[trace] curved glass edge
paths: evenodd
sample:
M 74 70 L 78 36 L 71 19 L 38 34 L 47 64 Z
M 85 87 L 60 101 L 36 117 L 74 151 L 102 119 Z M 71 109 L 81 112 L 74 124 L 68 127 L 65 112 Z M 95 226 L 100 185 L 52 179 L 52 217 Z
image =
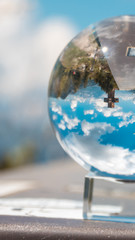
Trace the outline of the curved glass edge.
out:
M 96 24 L 89 27 L 72 40 L 64 50 L 57 61 L 55 65 L 53 73 L 52 72 L 48 93 L 50 97 L 65 99 L 70 93 L 75 94 L 79 89 L 81 84 L 84 84 L 84 88 L 87 87 L 88 79 L 94 79 L 95 83 L 98 84 L 103 91 L 107 93 L 109 98 L 110 94 L 115 90 L 123 90 L 120 82 L 115 80 L 120 78 L 115 70 L 114 63 L 110 59 L 113 57 L 107 53 L 107 44 L 105 47 L 102 43 L 104 39 L 103 31 L 101 31 L 103 24 L 107 29 L 108 23 L 118 23 L 122 21 L 127 21 L 127 17 L 129 22 L 135 22 L 135 16 L 121 16 L 121 17 L 109 19 Z M 82 166 L 88 170 L 92 170 L 95 176 L 111 177 L 119 180 L 120 179 L 130 179 L 131 181 L 135 178 L 134 174 L 129 176 L 114 174 L 107 174 L 106 172 L 100 171 L 97 168 L 91 167 L 85 162 L 81 161 L 77 160 Z M 92 43 L 93 49 L 91 50 L 95 53 L 92 57 L 92 60 L 94 59 L 94 64 L 95 69 L 100 67 L 102 69 L 107 69 L 105 72 L 109 75 L 110 85 L 106 87 L 105 83 L 99 80 L 104 77 L 102 76 L 96 75 L 98 71 L 93 73 L 92 65 L 91 61 L 87 61 L 88 59 L 88 54 L 90 50 L 89 48 Z M 80 44 L 86 41 L 82 41 L 81 36 L 83 39 L 86 35 L 86 40 L 91 39 L 91 44 L 86 47 Z M 130 87 L 129 81 L 124 84 L 124 90 L 128 88 L 128 89 L 134 89 L 132 78 Z M 83 69 L 82 71 L 84 63 L 88 65 L 88 69 L 91 69 L 90 73 L 86 68 L 84 72 Z M 64 144 L 61 143 L 65 149 L 68 154 L 76 160 L 72 154 L 66 149 Z M 72 79 L 72 88 L 69 83 L 68 79 Z M 78 62 L 82 68 L 82 70 L 78 69 Z M 75 55 L 77 59 L 77 64 L 74 60 Z M 84 79 L 84 81 L 80 83 L 79 79 Z M 121 35 L 121 30 L 119 33 L 119 38 Z M 130 67 L 127 71 L 130 72 Z M 115 102 L 118 102 L 117 98 Z M 108 107 L 110 107 L 109 104 L 108 102 Z M 113 103 L 112 107 L 115 105 Z M 97 56 L 97 60 L 95 60 Z M 54 127 L 52 123 L 53 129 Z M 60 143 L 60 137 L 59 140 Z

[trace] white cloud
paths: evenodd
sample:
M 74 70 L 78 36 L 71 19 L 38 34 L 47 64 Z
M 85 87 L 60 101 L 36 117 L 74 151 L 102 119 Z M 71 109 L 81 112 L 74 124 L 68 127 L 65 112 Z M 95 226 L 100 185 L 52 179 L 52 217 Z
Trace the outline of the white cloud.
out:
M 101 122 L 92 123 L 88 122 L 85 120 L 84 119 L 81 123 L 82 130 L 84 133 L 84 135 L 88 136 L 91 132 L 91 131 L 95 130 L 94 131 L 95 138 L 98 134 L 98 137 L 103 134 L 108 132 L 110 133 L 116 129 L 110 125 L 112 124 L 108 124 L 104 122 L 101 123 Z
M 84 113 L 84 115 L 89 115 L 87 114 L 93 115 L 94 114 L 94 110 L 85 110 Z
M 53 114 L 52 118 L 54 121 L 57 120 L 57 115 Z
M 77 100 L 73 99 L 71 102 L 71 108 L 74 112 L 77 106 Z
M 73 100 L 72 100 L 73 101 L 77 102 L 78 105 L 78 102 L 82 103 L 84 103 L 86 100 L 86 96 L 82 96 L 84 97 L 77 95 L 73 96 L 72 97 Z M 71 101 L 71 98 L 71 97 L 69 94 L 68 97 L 67 96 L 66 101 Z M 75 93 L 78 94 L 79 94 L 79 92 Z M 89 97 L 89 96 L 88 95 L 88 97 Z
M 19 13 L 19 16 L 21 12 L 21 14 L 27 11 L 30 6 L 30 2 L 29 4 L 26 0 L 21 1 L 19 0 L 13 0 L 12 2 L 9 0 L 1 0 L 0 3 L 0 14 L 2 18 L 3 16 L 3 18 L 7 16 L 10 17 L 12 15 L 13 17 L 16 13 L 18 15 Z
M 126 126 L 126 127 L 130 124 L 131 124 L 135 123 L 135 116 L 134 115 L 130 118 L 132 119 L 130 119 L 123 121 L 120 122 L 119 125 L 120 128 L 124 126 Z
M 11 0 L 1 0 L 0 3 L 0 53 L 0 77 L 1 85 L 0 92 L 1 96 L 5 95 L 9 97 L 13 97 L 20 96 L 20 94 L 24 94 L 25 91 L 32 89 L 36 89 L 37 87 L 46 88 L 46 84 L 48 84 L 49 76 L 53 66 L 57 58 L 61 51 L 65 46 L 71 39 L 75 34 L 75 28 L 68 22 L 64 19 L 60 18 L 51 18 L 40 23 L 36 23 L 36 19 L 34 19 L 34 15 L 32 11 L 33 3 L 27 0 Z
M 60 106 L 55 102 L 54 101 L 51 103 L 51 107 L 52 111 L 58 113 L 60 115 L 62 115 L 62 110 L 61 106 Z
M 119 111 L 121 112 L 114 112 L 112 115 L 115 117 L 123 117 L 123 112 Z
M 62 119 L 61 121 L 58 125 L 59 128 L 63 130 L 67 129 L 66 128 L 65 123 Z
M 118 118 L 122 119 L 121 120 L 118 125 L 120 128 L 124 126 L 128 126 L 128 124 L 131 124 L 135 122 L 135 117 L 133 112 L 131 111 L 127 112 L 121 111 L 123 110 L 122 107 L 118 106 L 116 102 L 115 108 L 109 108 L 107 107 L 107 103 L 103 102 L 105 95 L 103 94 L 101 98 L 95 98 L 93 97 L 90 99 L 90 103 L 93 103 L 97 111 L 102 113 L 105 117 L 109 117 L 112 116 Z M 132 95 L 126 94 L 125 91 L 123 95 L 122 92 L 120 96 L 119 96 L 122 100 L 129 101 L 133 101 L 134 95 Z
M 77 126 L 79 125 L 77 124 L 81 121 L 76 117 L 74 118 L 70 118 L 66 115 L 68 114 L 63 114 L 63 118 L 67 125 L 67 128 L 71 130 L 72 129 Z
M 121 107 L 117 105 L 117 102 L 115 108 L 108 108 L 107 105 L 106 101 L 105 103 L 103 99 L 105 98 L 105 94 L 103 94 L 102 97 L 98 98 L 91 97 L 90 102 L 90 104 L 93 103 L 95 107 L 98 112 L 102 112 L 105 117 L 109 117 L 113 115 L 114 113 L 118 112 L 121 108 Z
M 119 94 L 120 99 L 122 99 L 122 100 L 127 102 L 127 101 L 131 100 L 130 101 L 134 103 L 135 99 L 135 92 L 133 91 L 120 91 Z
M 98 98 L 92 97 L 90 99 L 90 104 L 93 103 L 94 103 L 97 108 L 99 107 L 100 110 L 100 108 L 103 109 L 101 108 L 106 107 L 106 104 L 103 100 L 105 96 L 105 94 L 103 94 L 102 97 Z

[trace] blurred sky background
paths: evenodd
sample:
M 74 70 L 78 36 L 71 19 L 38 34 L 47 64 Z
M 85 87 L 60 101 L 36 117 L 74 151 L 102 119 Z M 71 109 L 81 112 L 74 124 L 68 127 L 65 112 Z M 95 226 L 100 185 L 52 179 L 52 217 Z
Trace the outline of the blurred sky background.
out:
M 110 17 L 122 15 L 135 15 L 135 0 L 97 0 L 93 1 L 89 0 L 70 0 L 66 1 L 58 0 L 0 0 L 0 85 L 0 132 L 1 136 L 0 145 L 0 167 L 7 167 L 32 160 L 42 162 L 55 159 L 59 159 L 65 155 L 63 151 L 57 142 L 52 132 L 47 114 L 47 88 L 50 74 L 54 64 L 58 56 L 62 50 L 71 39 L 84 28 L 93 23 Z

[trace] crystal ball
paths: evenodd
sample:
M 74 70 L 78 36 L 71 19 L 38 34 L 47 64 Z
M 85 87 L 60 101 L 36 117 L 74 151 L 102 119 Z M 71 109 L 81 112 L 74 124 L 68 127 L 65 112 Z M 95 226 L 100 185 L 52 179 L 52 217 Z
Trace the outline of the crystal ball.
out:
M 90 172 L 93 177 L 99 176 L 104 177 L 110 177 L 114 179 L 127 180 L 135 180 L 135 16 L 121 16 L 104 20 L 98 23 L 91 25 L 79 34 L 68 44 L 60 55 L 55 65 L 50 78 L 48 99 L 48 104 L 50 119 L 57 138 L 64 150 L 76 161 Z

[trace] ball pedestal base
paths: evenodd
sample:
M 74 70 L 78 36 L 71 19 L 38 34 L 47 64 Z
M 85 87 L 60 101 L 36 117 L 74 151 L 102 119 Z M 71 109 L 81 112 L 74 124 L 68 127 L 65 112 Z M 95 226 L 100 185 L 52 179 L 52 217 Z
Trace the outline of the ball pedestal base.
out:
M 85 176 L 84 187 L 83 207 L 83 219 L 92 220 L 106 221 L 119 222 L 131 223 L 135 223 L 135 211 L 133 208 L 134 215 L 133 215 L 126 213 L 125 209 L 121 205 L 121 200 L 119 205 L 110 205 L 112 204 L 106 205 L 94 205 L 93 202 L 94 183 L 94 178 L 89 174 Z M 105 178 L 100 178 L 100 180 L 113 181 L 113 179 Z M 116 185 L 118 184 L 116 181 Z

